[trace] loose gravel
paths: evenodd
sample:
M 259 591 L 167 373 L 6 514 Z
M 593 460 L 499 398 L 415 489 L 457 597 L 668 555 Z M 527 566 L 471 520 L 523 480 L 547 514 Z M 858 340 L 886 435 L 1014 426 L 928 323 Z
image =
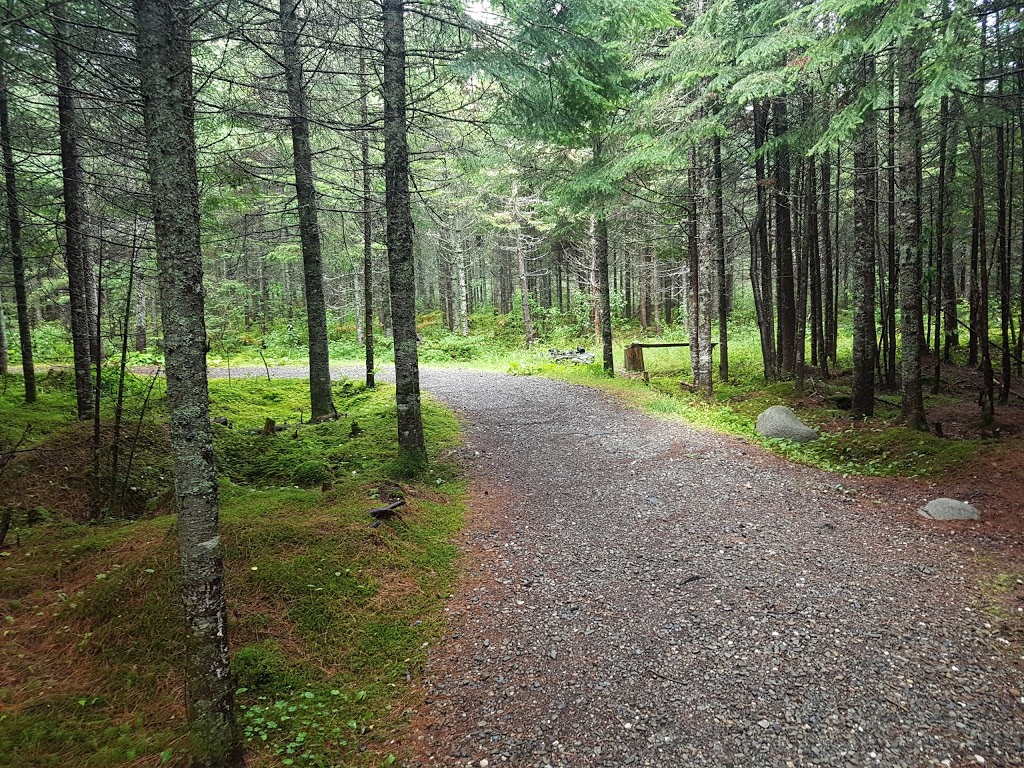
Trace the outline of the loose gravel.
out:
M 449 630 L 428 661 L 426 700 L 414 717 L 409 766 L 888 766 L 1024 765 L 1024 668 L 1020 638 L 1001 637 L 991 617 L 979 608 L 967 547 L 897 512 L 852 498 L 832 474 L 786 464 L 743 442 L 642 415 L 591 389 L 540 378 L 425 368 L 423 387 L 462 415 L 466 440 L 461 454 L 472 482 L 474 510 L 462 539 L 469 571 L 451 603 Z M 273 370 L 276 375 L 303 375 L 302 369 Z

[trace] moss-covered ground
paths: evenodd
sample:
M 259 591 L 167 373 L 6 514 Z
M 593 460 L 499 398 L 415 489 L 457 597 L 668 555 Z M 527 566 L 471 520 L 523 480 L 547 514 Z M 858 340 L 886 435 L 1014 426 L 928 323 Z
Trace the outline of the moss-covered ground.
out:
M 423 413 L 434 456 L 429 474 L 412 480 L 396 471 L 395 407 L 389 386 L 370 391 L 350 381 L 337 384 L 334 397 L 342 418 L 320 425 L 298 424 L 308 394 L 305 381 L 244 381 L 211 383 L 212 414 L 228 417 L 231 427 L 215 426 L 233 666 L 237 678 L 239 718 L 254 766 L 367 766 L 393 763 L 391 739 L 404 723 L 413 685 L 428 648 L 442 630 L 443 605 L 459 567 L 453 538 L 463 522 L 464 490 L 456 470 L 441 454 L 457 440 L 458 424 L 450 414 L 427 399 Z M 167 514 L 166 487 L 146 486 L 151 498 L 133 519 L 104 517 L 96 523 L 70 519 L 58 508 L 24 508 L 17 471 L 0 480 L 0 505 L 15 504 L 13 527 L 0 554 L 0 764 L 4 768 L 185 765 L 181 629 L 173 516 Z M 32 423 L 31 444 L 43 450 L 77 428 L 68 419 L 72 400 L 66 377 L 44 378 L 39 404 L 22 406 L 16 378 L 0 400 L 0 441 L 9 445 Z M 407 501 L 399 516 L 371 529 L 367 510 L 399 497 Z M 135 459 L 142 467 L 163 465 L 157 440 Z M 268 417 L 287 428 L 270 436 L 259 433 Z M 164 407 L 159 393 L 151 411 L 157 422 Z M 59 506 L 59 488 L 46 496 L 51 507 Z M 31 467 L 34 454 L 23 454 L 17 461 Z M 68 474 L 85 470 L 69 463 Z

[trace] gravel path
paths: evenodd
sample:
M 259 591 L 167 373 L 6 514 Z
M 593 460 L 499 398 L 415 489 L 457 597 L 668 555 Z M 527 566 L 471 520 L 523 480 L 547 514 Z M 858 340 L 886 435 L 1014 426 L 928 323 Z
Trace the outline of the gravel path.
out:
M 969 545 L 873 504 L 863 506 L 837 487 L 836 476 L 783 463 L 739 441 L 634 413 L 599 392 L 546 379 L 427 368 L 423 387 L 461 413 L 465 426 L 464 455 L 476 503 L 463 539 L 469 571 L 451 605 L 449 631 L 429 662 L 426 704 L 414 718 L 412 766 L 903 766 L 1024 765 L 1024 670 L 1020 638 L 1001 638 L 977 604 Z

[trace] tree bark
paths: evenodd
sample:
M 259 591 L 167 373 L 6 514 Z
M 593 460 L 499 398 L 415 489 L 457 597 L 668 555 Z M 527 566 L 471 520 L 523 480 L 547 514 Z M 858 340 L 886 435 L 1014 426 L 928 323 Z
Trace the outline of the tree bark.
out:
M 305 87 L 297 14 L 298 0 L 280 0 L 280 18 L 283 61 L 289 107 L 289 120 L 292 137 L 293 161 L 303 261 L 309 349 L 309 365 L 311 404 L 311 415 L 315 418 L 336 413 L 332 396 L 320 228 L 318 224 L 317 197 L 312 166 L 312 151 L 310 141 L 307 97 Z
M 767 141 L 767 110 L 763 102 L 755 101 L 753 105 L 753 122 L 755 154 L 755 187 L 757 206 L 754 223 L 750 232 L 751 246 L 751 281 L 755 299 L 755 308 L 757 313 L 765 380 L 770 381 L 777 379 L 778 363 L 774 321 L 772 269 L 768 232 L 769 202 L 766 187 L 767 182 L 764 158 L 760 151 Z
M 921 337 L 922 315 L 922 258 L 920 238 L 921 229 L 918 187 L 920 147 L 919 118 L 916 104 L 919 94 L 919 86 L 916 79 L 920 55 L 915 43 L 906 41 L 899 52 L 899 120 L 897 142 L 898 163 L 896 193 L 896 214 L 900 255 L 899 262 L 900 328 L 902 341 L 901 368 L 901 412 L 906 424 L 913 429 L 927 429 L 924 410 L 921 371 L 923 341 Z
M 699 175 L 698 192 L 698 259 L 696 279 L 697 283 L 696 315 L 694 325 L 697 330 L 697 367 L 693 370 L 694 386 L 706 395 L 711 395 L 713 391 L 712 364 L 712 320 L 716 253 L 715 216 L 716 200 L 713 176 L 713 155 L 710 147 L 703 147 L 699 154 L 699 164 L 696 170 Z M 692 337 L 689 343 L 694 344 Z
M 394 339 L 399 446 L 400 457 L 411 471 L 422 468 L 427 461 L 422 421 L 418 363 L 411 205 L 409 186 L 409 153 L 407 137 L 404 0 L 383 0 L 382 7 L 384 52 L 383 63 L 383 86 L 386 204 L 388 224 L 387 237 L 392 322 Z
M 609 238 L 607 221 L 602 214 L 596 221 L 595 232 L 596 260 L 598 277 L 599 297 L 600 326 L 603 358 L 603 369 L 607 375 L 614 375 L 614 370 L 609 277 Z
M 151 192 L 155 219 L 172 451 L 174 459 L 183 598 L 186 621 L 186 702 L 189 721 L 192 764 L 206 768 L 242 768 L 242 744 L 233 711 L 234 684 L 229 667 L 226 612 L 218 518 L 217 487 L 209 420 L 199 199 L 194 128 L 190 18 L 193 12 L 188 0 L 135 0 L 134 6 Z
M 358 84 L 360 95 L 359 105 L 361 126 L 360 135 L 360 150 L 362 186 L 361 212 L 363 245 L 362 278 L 362 314 L 363 342 L 365 346 L 365 383 L 367 388 L 375 388 L 375 341 L 373 323 L 373 281 L 372 190 L 370 160 L 368 98 L 369 88 L 367 81 L 366 42 L 365 28 L 360 21 L 359 30 L 360 56 L 359 54 Z
M 713 141 L 715 245 L 718 279 L 719 367 L 719 379 L 723 382 L 728 381 L 729 371 L 728 340 L 728 327 L 730 303 L 730 288 L 727 270 L 724 223 L 724 199 L 721 147 L 721 138 L 716 136 Z
M 868 107 L 854 139 L 854 232 L 853 294 L 854 304 L 853 351 L 853 382 L 851 415 L 857 419 L 874 415 L 874 375 L 876 348 L 875 301 L 876 230 L 877 166 L 876 128 L 877 120 L 873 107 Z M 871 84 L 875 69 L 873 56 L 865 56 L 860 65 L 861 84 Z
M 455 260 L 458 293 L 459 323 L 459 332 L 464 337 L 469 335 L 469 325 L 468 316 L 469 312 L 468 289 L 465 243 L 460 227 L 456 229 Z
M 780 97 L 773 102 L 774 135 L 777 140 L 783 139 L 777 146 L 775 159 L 776 171 L 775 187 L 776 245 L 776 276 L 778 284 L 778 343 L 780 375 L 785 379 L 791 379 L 795 373 L 796 353 L 796 306 L 792 234 L 792 221 L 790 199 L 791 181 L 789 149 L 784 138 L 788 130 L 787 119 L 787 106 L 785 98 Z
M 91 339 L 87 270 L 86 245 L 84 230 L 85 216 L 83 174 L 78 145 L 77 107 L 75 98 L 73 65 L 62 20 L 54 16 L 52 20 L 54 50 L 58 92 L 58 114 L 63 182 L 65 246 L 65 263 L 68 274 L 70 318 L 76 386 L 77 412 L 79 420 L 87 420 L 92 416 Z
M 823 331 L 824 337 L 823 352 L 824 356 L 823 365 L 827 376 L 828 361 L 836 362 L 836 353 L 838 326 L 836 314 L 834 267 L 830 223 L 831 215 L 830 211 L 831 199 L 830 182 L 831 176 L 830 153 L 826 152 L 821 161 L 820 179 L 821 185 L 821 201 L 819 221 L 821 233 L 820 246 L 822 258 Z
M 36 399 L 36 388 L 30 318 L 28 308 L 23 249 L 21 239 L 21 222 L 17 191 L 16 169 L 13 156 L 13 147 L 8 104 L 8 87 L 3 61 L 0 61 L 0 134 L 4 171 L 4 183 L 8 224 L 8 238 L 12 259 L 19 334 L 26 403 L 34 403 Z

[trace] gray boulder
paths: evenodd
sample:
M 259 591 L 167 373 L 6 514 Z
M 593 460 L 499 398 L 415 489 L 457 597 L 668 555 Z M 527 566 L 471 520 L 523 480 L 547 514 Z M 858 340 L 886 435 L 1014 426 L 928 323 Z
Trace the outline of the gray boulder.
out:
M 804 443 L 816 440 L 819 436 L 817 432 L 803 423 L 789 407 L 777 405 L 768 408 L 757 417 L 756 424 L 756 430 L 762 436 L 768 438 L 783 438 L 797 442 Z
M 947 498 L 939 498 L 931 501 L 924 507 L 918 510 L 919 515 L 934 520 L 980 520 L 980 513 L 976 508 L 964 502 Z

